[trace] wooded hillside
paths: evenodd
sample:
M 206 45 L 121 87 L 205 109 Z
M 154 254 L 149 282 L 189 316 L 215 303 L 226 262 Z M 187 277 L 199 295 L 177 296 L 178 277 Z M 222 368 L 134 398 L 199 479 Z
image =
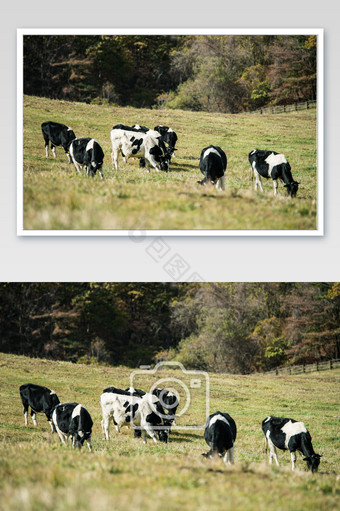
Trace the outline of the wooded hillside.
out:
M 244 374 L 260 370 L 267 370 L 286 363 L 306 363 L 340 357 L 340 285 L 329 283 L 9 283 L 0 285 L 0 351 L 77 362 L 137 366 L 161 360 L 178 360 L 188 368 Z
M 151 35 L 119 36 L 73 36 L 25 35 L 24 40 L 24 94 L 65 100 L 104 103 L 139 107 L 170 108 L 234 113 L 251 110 L 270 104 L 285 104 L 316 99 L 316 56 L 317 36 L 248 35 L 170 36 Z

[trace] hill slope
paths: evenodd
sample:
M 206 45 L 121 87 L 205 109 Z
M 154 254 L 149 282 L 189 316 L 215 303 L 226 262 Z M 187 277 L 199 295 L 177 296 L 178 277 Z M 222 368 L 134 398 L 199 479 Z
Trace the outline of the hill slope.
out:
M 26 96 L 24 100 L 24 229 L 268 229 L 301 229 L 316 229 L 316 110 L 264 116 L 252 114 L 233 115 L 167 110 L 151 110 L 73 103 Z M 121 158 L 119 172 L 113 171 L 111 162 L 110 129 L 117 123 L 146 125 L 152 128 L 158 124 L 170 125 L 178 134 L 178 150 L 168 173 L 138 169 L 138 160 L 130 159 L 126 165 Z M 103 182 L 98 175 L 93 180 L 77 175 L 73 165 L 68 165 L 63 149 L 57 147 L 57 159 L 46 159 L 40 124 L 48 120 L 62 122 L 72 127 L 78 137 L 90 136 L 99 141 L 105 153 Z M 283 186 L 279 185 L 279 197 L 274 200 L 272 183 L 268 180 L 264 184 L 264 194 L 255 194 L 247 154 L 255 148 L 268 149 L 284 152 L 291 164 L 294 179 L 302 183 L 295 201 L 288 197 Z M 225 150 L 228 160 L 225 192 L 221 193 L 210 187 L 202 187 L 196 183 L 202 176 L 198 167 L 201 150 L 210 144 L 219 145 Z
M 135 440 L 131 430 L 124 428 L 119 435 L 113 432 L 109 443 L 104 442 L 101 434 L 99 397 L 103 388 L 109 384 L 125 387 L 129 385 L 130 370 L 124 367 L 114 368 L 85 366 L 0 354 L 1 423 L 0 428 L 0 496 L 3 511 L 15 511 L 19 509 L 57 511 L 66 510 L 103 511 L 109 508 L 126 511 L 126 508 L 156 510 L 194 509 L 205 510 L 209 509 L 244 510 L 269 508 L 279 510 L 313 509 L 334 510 L 340 492 L 339 473 L 340 466 L 338 393 L 340 374 L 338 370 L 301 376 L 281 377 L 210 375 L 210 409 L 230 412 L 238 426 L 234 467 L 225 466 L 222 461 L 205 460 L 200 454 L 208 450 L 201 431 L 173 431 L 169 445 L 149 443 L 144 446 L 140 440 Z M 80 452 L 61 446 L 57 435 L 51 435 L 49 426 L 42 415 L 38 414 L 38 427 L 25 427 L 18 389 L 20 384 L 30 382 L 46 385 L 56 391 L 62 401 L 79 401 L 87 407 L 94 419 L 93 442 L 94 452 L 89 453 L 85 446 Z M 269 467 L 263 448 L 263 436 L 260 423 L 269 414 L 283 415 L 303 420 L 312 434 L 315 451 L 323 454 L 319 474 L 307 473 L 300 456 L 297 463 L 298 469 L 294 474 L 290 470 L 290 457 L 288 453 L 279 452 L 280 468 Z M 205 407 L 201 400 L 188 412 L 192 417 Z M 173 376 L 180 377 L 180 371 L 172 371 Z

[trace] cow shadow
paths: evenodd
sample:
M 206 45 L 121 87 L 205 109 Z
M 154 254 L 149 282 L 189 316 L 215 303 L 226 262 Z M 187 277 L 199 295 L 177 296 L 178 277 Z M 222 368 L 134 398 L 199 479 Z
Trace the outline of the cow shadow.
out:
M 189 172 L 193 169 L 197 170 L 199 166 L 190 164 L 184 163 L 186 164 L 180 164 L 176 162 L 172 162 L 170 163 L 169 172 L 175 172 L 180 171 Z
M 180 443 L 188 442 L 192 442 L 198 439 L 202 439 L 202 435 L 195 434 L 193 433 L 189 433 L 177 431 L 172 431 L 170 434 L 172 439 L 177 442 Z

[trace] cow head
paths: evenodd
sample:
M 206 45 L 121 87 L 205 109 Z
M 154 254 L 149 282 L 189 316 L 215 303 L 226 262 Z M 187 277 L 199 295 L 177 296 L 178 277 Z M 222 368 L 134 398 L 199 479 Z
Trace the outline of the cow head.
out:
M 102 178 L 103 176 L 102 170 L 103 162 L 100 162 L 92 161 L 90 165 L 87 169 L 87 175 L 94 177 L 98 169 L 98 171 Z
M 160 169 L 164 171 L 168 172 L 169 168 L 170 161 L 171 159 L 171 155 L 167 153 L 165 156 L 160 157 Z
M 298 190 L 298 187 L 300 183 L 295 181 L 292 181 L 291 183 L 283 185 L 287 188 L 287 192 L 289 196 L 290 194 L 292 198 L 297 196 L 296 195 Z
M 323 455 L 316 454 L 312 454 L 312 455 L 303 459 L 303 460 L 307 462 L 307 468 L 313 472 L 317 472 L 320 463 L 320 459 L 322 456 Z

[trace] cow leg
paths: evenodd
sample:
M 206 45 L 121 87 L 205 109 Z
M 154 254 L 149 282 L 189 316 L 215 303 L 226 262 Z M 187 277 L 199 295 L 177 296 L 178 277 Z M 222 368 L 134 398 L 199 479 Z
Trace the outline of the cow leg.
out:
M 102 169 L 99 170 L 99 174 L 101 178 L 102 180 L 103 178 L 103 173 Z
M 108 416 L 104 416 L 102 422 L 102 430 L 105 436 L 105 438 L 108 442 L 109 438 L 109 425 L 110 417 Z
M 50 420 L 49 423 L 51 428 L 51 432 L 54 433 L 54 429 L 52 420 Z
M 259 174 L 256 170 L 257 169 L 254 169 L 255 179 L 255 191 L 257 191 L 257 186 L 259 185 L 261 191 L 263 192 L 263 189 L 260 175 Z
M 153 440 L 154 442 L 158 442 L 157 441 L 155 434 L 153 430 L 149 425 L 149 424 L 146 423 L 145 425 L 144 423 L 143 430 L 145 429 L 145 430 L 148 434 Z
M 154 158 L 152 158 L 154 157 L 150 155 L 150 161 L 151 165 L 155 168 L 158 173 L 159 171 L 158 164 Z M 147 163 L 147 160 L 146 161 Z
M 291 454 L 292 469 L 294 472 L 295 468 L 296 458 L 296 453 L 294 452 L 289 453 Z
M 114 170 L 118 171 L 118 151 L 113 151 L 111 154 L 112 164 L 114 168 Z
M 225 190 L 225 177 L 223 176 L 217 180 L 216 187 L 217 190 Z
M 143 429 L 142 428 L 141 434 L 142 440 L 145 445 L 147 443 L 146 436 L 146 431 Z
M 277 196 L 278 183 L 276 179 L 273 180 L 274 192 L 274 196 Z
M 72 161 L 69 153 L 65 153 L 67 154 L 68 162 L 68 163 L 72 163 Z
M 36 415 L 36 414 L 32 409 L 31 412 L 31 416 L 34 426 L 37 426 Z
M 90 452 L 92 452 L 92 448 L 91 437 L 90 437 L 86 440 L 87 446 Z
M 24 409 L 23 410 L 25 422 L 25 426 L 29 425 L 28 424 L 28 404 L 26 403 L 22 405 L 24 406 Z
M 80 174 L 81 174 L 81 166 L 73 159 L 74 160 L 74 164 L 77 172 Z
M 51 148 L 54 158 L 56 158 L 56 148 L 51 142 Z
M 272 443 L 270 439 L 268 439 L 268 443 L 270 452 L 269 457 L 269 463 L 272 464 L 272 459 L 274 458 L 275 461 L 277 466 L 279 466 L 278 458 L 277 457 L 276 448 L 273 443 Z
M 57 426 L 56 428 L 57 432 L 62 444 L 65 445 L 66 445 L 65 437 L 67 440 L 67 436 L 63 434 L 59 428 Z
M 233 447 L 226 451 L 226 452 L 224 456 L 224 462 L 230 464 L 234 464 L 234 447 Z
M 48 151 L 49 145 L 48 141 L 45 141 L 45 148 L 46 158 L 49 156 Z

